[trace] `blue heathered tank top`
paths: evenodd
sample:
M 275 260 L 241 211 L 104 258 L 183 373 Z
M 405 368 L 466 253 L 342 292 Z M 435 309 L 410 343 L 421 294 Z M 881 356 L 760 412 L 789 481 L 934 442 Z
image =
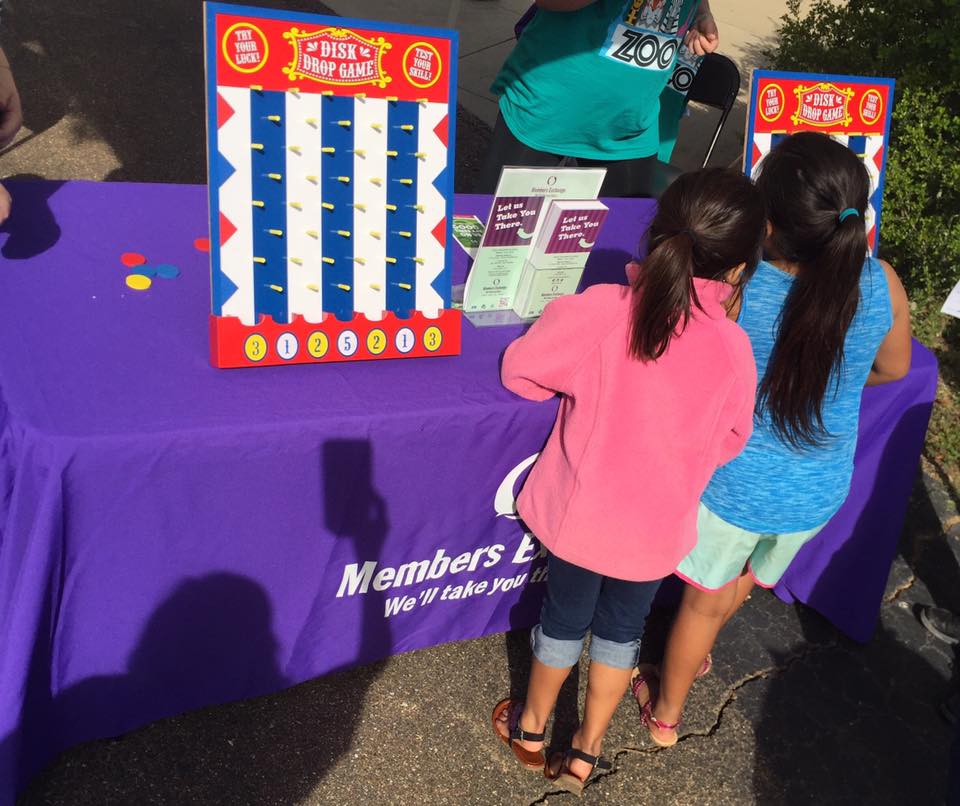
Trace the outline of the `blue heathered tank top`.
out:
M 820 526 L 836 513 L 848 494 L 852 475 L 862 391 L 880 345 L 892 325 L 892 309 L 887 281 L 881 264 L 869 257 L 861 274 L 859 306 L 846 336 L 843 367 L 839 368 L 839 383 L 829 385 L 822 409 L 824 426 L 828 434 L 823 445 L 798 449 L 783 440 L 775 430 L 766 412 L 755 416 L 753 434 L 742 454 L 715 472 L 701 500 L 707 508 L 730 523 L 750 531 L 776 534 L 809 530 Z M 746 288 L 738 321 L 750 338 L 760 380 L 764 377 L 777 336 L 780 314 L 795 278 L 763 260 Z

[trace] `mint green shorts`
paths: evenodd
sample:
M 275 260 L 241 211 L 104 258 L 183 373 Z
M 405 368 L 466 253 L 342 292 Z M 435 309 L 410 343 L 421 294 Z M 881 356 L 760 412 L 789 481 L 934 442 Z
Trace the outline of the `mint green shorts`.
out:
M 679 564 L 675 574 L 699 589 L 719 590 L 737 579 L 746 569 L 760 586 L 771 588 L 777 584 L 800 549 L 822 529 L 825 524 L 810 530 L 791 533 L 757 533 L 740 528 L 724 520 L 700 504 L 698 514 L 698 541 L 695 547 Z

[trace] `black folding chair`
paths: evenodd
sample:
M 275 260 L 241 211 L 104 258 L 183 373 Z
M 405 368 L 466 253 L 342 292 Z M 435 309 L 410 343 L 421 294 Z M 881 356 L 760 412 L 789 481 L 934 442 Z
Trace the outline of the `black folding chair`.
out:
M 733 61 L 726 56 L 716 53 L 712 53 L 705 56 L 688 92 L 688 100 L 719 109 L 721 114 L 706 152 L 701 167 L 706 167 L 724 126 L 738 96 L 741 80 L 739 72 Z

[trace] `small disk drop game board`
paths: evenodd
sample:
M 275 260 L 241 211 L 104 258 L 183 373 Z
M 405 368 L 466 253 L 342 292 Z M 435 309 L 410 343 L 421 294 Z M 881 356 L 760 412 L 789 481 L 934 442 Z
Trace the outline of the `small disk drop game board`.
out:
M 211 360 L 216 367 L 232 367 L 447 355 L 460 353 L 461 313 L 451 307 L 451 239 L 457 38 L 453 32 L 210 3 L 205 6 L 205 28 L 212 289 Z
M 802 131 L 814 131 L 826 134 L 849 147 L 863 162 L 870 177 L 870 192 L 865 218 L 869 248 L 875 256 L 878 248 L 887 148 L 893 99 L 894 79 L 808 74 L 755 70 L 752 76 L 744 168 L 747 174 L 753 176 L 763 157 L 785 136 Z

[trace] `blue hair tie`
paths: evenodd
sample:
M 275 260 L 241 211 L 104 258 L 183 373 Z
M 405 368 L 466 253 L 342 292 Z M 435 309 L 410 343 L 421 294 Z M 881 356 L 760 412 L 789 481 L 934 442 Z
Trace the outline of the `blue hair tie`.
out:
M 845 219 L 851 216 L 855 216 L 859 217 L 859 211 L 854 208 L 845 208 L 839 215 L 839 222 L 843 223 Z

